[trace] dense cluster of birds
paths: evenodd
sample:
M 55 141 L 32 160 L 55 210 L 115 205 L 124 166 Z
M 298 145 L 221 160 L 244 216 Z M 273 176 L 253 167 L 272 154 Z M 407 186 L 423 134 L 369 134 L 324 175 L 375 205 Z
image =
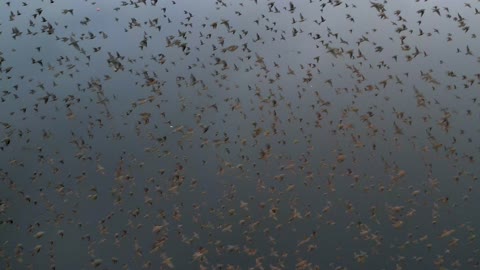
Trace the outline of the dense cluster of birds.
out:
M 480 1 L 386 1 L 309 0 L 289 1 L 253 0 L 160 1 L 156 0 L 101 1 L 0 1 L 0 269 L 471 269 L 480 268 L 479 199 L 480 45 L 477 38 L 480 22 Z

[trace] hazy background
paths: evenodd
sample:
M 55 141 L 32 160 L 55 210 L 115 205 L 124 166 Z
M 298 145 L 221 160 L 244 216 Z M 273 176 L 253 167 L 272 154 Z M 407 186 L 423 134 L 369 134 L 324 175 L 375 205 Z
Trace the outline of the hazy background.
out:
M 471 269 L 479 265 L 478 224 L 478 169 L 479 71 L 477 35 L 480 15 L 474 14 L 479 2 L 458 3 L 449 1 L 392 1 L 385 4 L 387 19 L 381 19 L 369 1 L 345 1 L 338 5 L 324 1 L 294 1 L 295 11 L 290 13 L 288 1 L 274 1 L 279 13 L 270 12 L 266 1 L 159 1 L 157 5 L 116 1 L 62 1 L 48 2 L 2 2 L 0 12 L 1 91 L 0 119 L 3 142 L 0 155 L 2 268 L 21 269 L 27 268 L 90 269 L 93 259 L 102 259 L 101 269 L 167 268 L 160 254 L 171 257 L 176 269 L 198 269 L 200 264 L 191 257 L 199 247 L 207 248 L 208 269 L 230 265 L 245 269 L 256 266 L 255 258 L 263 257 L 263 267 L 293 268 L 303 258 L 325 270 L 343 266 L 349 269 L 430 269 L 442 266 L 455 269 Z M 123 70 L 115 71 L 108 63 L 109 53 L 122 56 Z M 166 46 L 169 35 L 187 44 L 188 50 Z M 106 102 L 88 84 L 93 80 L 99 80 Z M 161 250 L 150 253 L 156 239 L 167 238 Z M 272 147 L 269 160 L 258 159 L 268 143 Z M 363 251 L 369 256 L 361 265 L 353 257 Z M 41 30 L 49 22 L 56 29 L 51 36 Z M 343 54 L 335 57 L 324 47 L 343 49 Z M 158 234 L 151 233 L 153 225 L 169 224 Z M 278 220 L 269 217 L 269 208 L 278 207 Z M 303 219 L 289 220 L 294 208 L 301 213 Z M 297 245 L 314 231 L 316 236 L 305 245 Z M 466 32 L 459 27 L 459 14 L 470 29 Z M 158 82 L 147 87 L 144 72 Z M 243 248 L 257 248 L 257 254 L 248 257 Z M 359 80 L 349 67 L 356 67 L 365 79 Z M 12 39 L 12 28 L 16 26 L 23 35 Z M 227 245 L 239 246 L 240 252 L 228 253 Z M 240 47 L 235 52 L 221 51 L 232 44 Z M 217 64 L 216 57 L 228 63 L 228 70 Z M 450 125 L 447 131 L 440 124 L 446 116 Z M 175 208 L 183 215 L 178 221 L 172 217 Z M 142 120 L 141 113 L 151 113 L 148 124 Z M 402 51 L 401 35 L 411 49 Z M 441 238 L 442 231 L 455 229 L 452 235 Z M 428 73 L 437 83 L 427 82 L 422 74 Z M 391 225 L 398 219 L 404 223 L 398 230 Z M 150 26 L 149 20 L 157 19 L 160 29 Z M 39 254 L 32 255 L 35 245 L 43 245 Z M 38 230 L 46 233 L 40 240 L 33 237 Z M 420 54 L 410 61 L 406 60 L 418 48 Z M 150 97 L 152 102 L 139 105 L 139 100 Z M 72 38 L 85 53 L 71 46 Z M 130 28 L 133 17 L 141 26 Z M 317 245 L 315 251 L 306 251 L 309 244 Z M 138 47 L 146 35 L 148 46 Z M 240 208 L 240 201 L 248 202 L 248 209 Z M 336 161 L 339 154 L 345 155 L 345 162 Z M 63 9 L 73 9 L 73 14 L 62 14 Z M 376 208 L 376 218 L 371 218 L 372 206 Z M 220 21 L 228 20 L 231 32 Z M 437 5 L 442 16 L 431 11 Z M 417 106 L 422 96 L 426 106 Z M 397 213 L 391 209 L 395 206 L 403 206 Z M 416 11 L 426 9 L 423 18 Z M 43 60 L 43 67 L 31 60 Z M 347 50 L 353 50 L 353 58 L 348 57 Z M 385 87 L 380 83 L 391 76 Z M 33 17 L 39 7 L 42 15 Z M 363 36 L 369 40 L 356 44 Z M 266 68 L 257 60 L 262 56 Z M 407 175 L 397 178 L 402 169 Z M 231 232 L 223 229 L 232 223 Z M 88 25 L 79 23 L 89 17 Z M 396 32 L 403 24 L 407 30 Z M 292 183 L 296 189 L 285 191 Z M 365 90 L 370 84 L 378 89 Z M 468 46 L 473 55 L 466 55 Z

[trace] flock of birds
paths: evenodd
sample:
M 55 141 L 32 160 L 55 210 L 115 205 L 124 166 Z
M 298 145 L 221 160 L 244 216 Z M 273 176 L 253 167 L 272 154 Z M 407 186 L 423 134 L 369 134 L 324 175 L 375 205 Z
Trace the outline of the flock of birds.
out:
M 8 269 L 462 269 L 480 269 L 478 196 L 480 95 L 480 46 L 477 38 L 480 22 L 480 1 L 388 1 L 306 0 L 293 1 L 245 0 L 185 1 L 165 0 L 91 1 L 44 0 L 0 2 L 0 269 Z

